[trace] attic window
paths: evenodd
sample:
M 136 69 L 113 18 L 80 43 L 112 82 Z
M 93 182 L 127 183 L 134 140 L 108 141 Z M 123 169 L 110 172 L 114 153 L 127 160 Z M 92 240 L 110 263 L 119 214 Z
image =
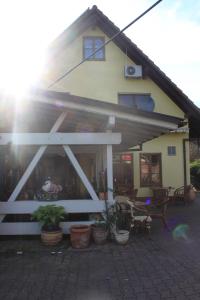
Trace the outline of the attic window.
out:
M 91 53 L 94 53 L 98 48 L 102 47 L 105 42 L 105 41 L 104 37 L 97 37 L 92 36 L 88 37 L 84 37 L 83 40 L 83 57 L 84 59 L 93 60 L 105 60 L 105 47 L 102 48 L 94 54 Z M 93 54 L 92 55 L 92 56 L 89 55 Z
M 118 97 L 118 102 L 120 105 L 127 106 L 133 108 L 150 112 L 154 111 L 155 103 L 151 95 L 147 94 L 119 94 Z

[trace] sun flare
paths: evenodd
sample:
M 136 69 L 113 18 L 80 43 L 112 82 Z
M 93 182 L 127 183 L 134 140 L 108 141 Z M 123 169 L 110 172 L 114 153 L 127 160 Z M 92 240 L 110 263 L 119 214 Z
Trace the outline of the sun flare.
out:
M 30 6 L 27 2 L 22 0 L 18 1 L 8 1 L 0 4 L 0 34 L 1 38 L 0 57 L 0 93 L 12 95 L 17 99 L 19 99 L 25 94 L 27 90 L 33 86 L 35 86 L 40 79 L 45 63 L 45 53 L 48 45 L 44 27 L 44 20 L 36 17 L 36 12 L 37 6 L 32 5 Z M 23 10 L 19 8 L 23 6 Z
M 17 99 L 23 96 L 27 90 L 36 84 L 40 77 L 42 73 L 44 66 L 45 59 L 45 55 L 40 53 L 39 52 L 37 56 L 36 50 L 32 48 L 29 52 L 20 51 L 20 48 L 18 53 L 14 55 L 10 55 L 8 51 L 1 56 L 0 61 L 1 68 L 0 69 L 0 91 L 4 93 L 13 95 Z

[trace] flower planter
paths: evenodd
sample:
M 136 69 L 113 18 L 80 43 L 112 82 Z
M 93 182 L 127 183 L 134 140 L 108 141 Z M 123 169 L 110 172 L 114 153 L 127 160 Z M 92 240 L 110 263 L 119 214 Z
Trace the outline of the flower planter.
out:
M 106 244 L 104 243 L 106 242 L 108 235 L 108 230 L 104 228 L 93 225 L 92 228 L 92 235 L 94 242 L 98 245 Z
M 57 244 L 62 240 L 63 234 L 61 229 L 59 229 L 55 231 L 46 231 L 42 230 L 41 235 L 41 239 L 43 243 L 44 244 L 50 246 L 56 245 Z
M 91 233 L 91 227 L 87 225 L 75 225 L 70 228 L 70 240 L 73 248 L 80 249 L 86 248 L 89 246 Z
M 127 244 L 127 243 L 129 239 L 129 231 L 127 230 L 117 230 L 119 231 L 115 232 L 114 237 L 115 235 L 115 239 L 118 244 L 123 245 Z

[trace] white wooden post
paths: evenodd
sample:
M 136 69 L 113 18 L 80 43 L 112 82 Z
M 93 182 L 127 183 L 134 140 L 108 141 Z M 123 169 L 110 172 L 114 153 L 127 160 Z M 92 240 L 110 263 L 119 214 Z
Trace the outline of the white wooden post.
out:
M 99 201 L 99 199 L 96 193 L 88 179 L 81 167 L 78 161 L 71 150 L 71 148 L 67 145 L 63 145 L 63 147 L 68 157 L 71 162 L 77 173 L 81 179 L 85 187 L 89 193 L 92 199 L 96 201 Z
M 107 145 L 107 185 L 108 199 L 109 201 L 113 201 L 113 160 L 112 145 Z
M 113 201 L 113 157 L 112 144 L 108 144 L 106 147 L 106 154 L 107 172 L 107 185 L 108 201 Z M 110 115 L 108 119 L 107 129 L 107 133 L 112 133 L 112 129 L 114 128 L 116 124 L 116 120 L 114 116 Z
M 12 202 L 15 201 L 19 194 L 29 178 L 37 164 L 46 150 L 47 146 L 41 146 L 36 153 L 33 158 L 31 162 L 25 171 L 23 175 L 17 184 L 14 190 L 8 200 L 8 202 Z M 59 117 L 52 128 L 50 132 L 51 133 L 55 133 L 59 128 L 63 122 L 65 118 L 67 113 L 65 112 L 63 112 Z M 5 216 L 6 215 L 1 215 L 0 218 L 0 222 L 2 222 Z

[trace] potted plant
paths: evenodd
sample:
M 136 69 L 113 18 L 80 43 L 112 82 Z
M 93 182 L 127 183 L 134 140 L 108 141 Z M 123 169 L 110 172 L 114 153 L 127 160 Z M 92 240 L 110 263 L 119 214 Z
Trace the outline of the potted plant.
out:
M 107 239 L 108 235 L 108 225 L 106 221 L 104 220 L 96 220 L 96 221 L 92 226 L 92 236 L 94 241 L 97 245 L 101 245 L 105 243 Z
M 127 244 L 128 240 L 129 240 L 130 228 L 129 223 L 127 217 L 127 215 L 120 211 L 116 204 L 115 204 L 111 206 L 110 207 L 108 211 L 109 224 L 110 224 L 111 237 L 113 237 L 117 243 L 123 245 Z
M 77 249 L 81 249 L 86 248 L 89 246 L 91 233 L 91 226 L 87 225 L 72 225 L 70 229 L 70 240 L 73 248 Z
M 47 206 L 40 206 L 33 214 L 33 219 L 37 220 L 42 226 L 41 231 L 41 238 L 42 242 L 46 245 L 55 245 L 61 241 L 63 235 L 62 230 L 59 225 L 62 220 L 64 219 L 64 215 L 66 214 L 63 206 L 49 205 L 45 205 Z

